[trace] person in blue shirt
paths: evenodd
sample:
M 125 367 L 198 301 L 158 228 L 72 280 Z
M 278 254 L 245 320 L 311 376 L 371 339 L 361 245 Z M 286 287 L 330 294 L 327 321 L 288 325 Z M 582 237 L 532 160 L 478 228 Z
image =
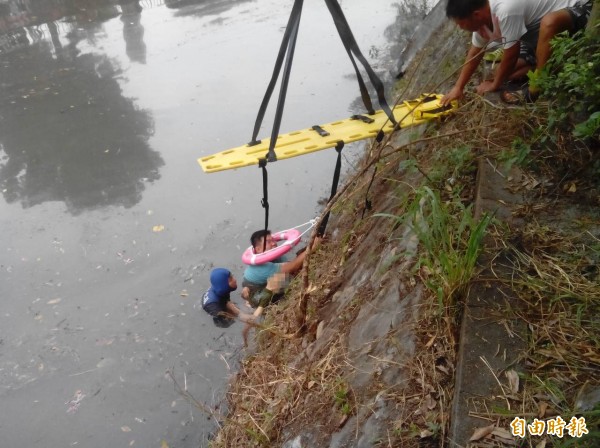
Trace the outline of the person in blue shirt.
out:
M 307 253 L 302 249 L 292 261 L 286 261 L 281 257 L 271 262 L 267 262 L 259 265 L 248 265 L 244 271 L 242 296 L 254 310 L 252 321 L 258 319 L 262 314 L 266 306 L 280 299 L 289 283 L 290 276 L 300 271 Z M 252 234 L 250 240 L 255 254 L 259 254 L 274 248 L 278 245 L 272 238 L 270 230 L 259 230 Z M 244 342 L 247 346 L 247 338 L 251 325 L 246 325 L 243 331 Z M 320 238 L 316 238 L 313 247 L 320 243 Z
M 229 270 L 222 268 L 216 268 L 211 271 L 210 278 L 211 285 L 204 295 L 202 303 L 202 307 L 207 313 L 213 317 L 213 321 L 216 326 L 222 328 L 226 328 L 232 325 L 236 317 L 242 317 L 241 311 L 230 299 L 230 293 L 237 289 L 237 282 L 234 276 Z
M 283 291 L 289 282 L 289 276 L 295 274 L 301 269 L 306 253 L 303 251 L 291 261 L 288 261 L 283 257 L 258 265 L 248 265 L 244 271 L 242 297 L 248 301 L 253 308 L 263 308 L 283 294 Z M 270 230 L 260 230 L 253 233 L 250 238 L 254 253 L 259 254 L 275 248 L 277 244 L 272 238 Z

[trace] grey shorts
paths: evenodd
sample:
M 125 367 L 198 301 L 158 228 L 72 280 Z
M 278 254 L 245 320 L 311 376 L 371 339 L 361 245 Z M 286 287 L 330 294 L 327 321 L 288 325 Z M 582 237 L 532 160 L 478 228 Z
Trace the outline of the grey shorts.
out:
M 521 42 L 519 58 L 524 60 L 529 65 L 536 66 L 536 50 L 539 36 L 540 20 L 538 20 L 527 27 L 528 31 L 523 35 L 520 41 Z M 571 35 L 585 28 L 589 18 L 593 2 L 593 0 L 581 0 L 573 6 L 564 9 L 571 15 L 573 23 L 573 28 L 571 31 Z

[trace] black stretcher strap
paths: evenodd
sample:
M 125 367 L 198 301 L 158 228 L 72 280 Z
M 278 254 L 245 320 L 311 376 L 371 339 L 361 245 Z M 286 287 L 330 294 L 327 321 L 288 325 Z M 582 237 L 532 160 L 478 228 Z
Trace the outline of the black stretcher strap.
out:
M 353 57 L 352 52 L 363 66 L 367 73 L 371 82 L 375 88 L 378 96 L 379 104 L 393 124 L 398 125 L 389 106 L 385 98 L 384 88 L 383 84 L 366 59 L 360 50 L 341 8 L 337 0 L 324 0 L 333 18 L 336 27 L 343 43 L 355 69 L 364 104 L 370 114 L 374 113 L 368 92 Z
M 295 0 L 285 31 L 270 81 L 264 96 L 256 119 L 251 141 L 247 145 L 252 146 L 261 142 L 257 138 L 266 110 L 285 60 L 280 90 L 268 152 L 264 158 L 259 160 L 259 166 L 262 170 L 263 178 L 263 194 L 262 205 L 265 210 L 265 230 L 268 230 L 269 212 L 266 163 L 277 160 L 274 149 L 276 145 L 287 92 L 303 4 L 303 0 Z M 361 52 L 337 0 L 324 0 L 331 14 L 338 32 L 355 70 L 363 102 L 369 114 L 373 114 L 374 110 L 368 91 L 354 57 L 360 61 L 367 73 L 377 93 L 380 106 L 394 125 L 399 126 L 385 98 L 384 88 L 383 84 Z M 336 194 L 341 167 L 341 150 L 345 144 L 341 140 L 336 147 L 338 156 L 330 200 Z M 329 212 L 324 219 L 319 229 L 320 234 L 324 233 L 329 216 Z M 313 129 L 323 136 L 327 132 L 316 125 Z M 378 142 L 382 139 L 384 133 L 380 132 L 377 137 Z M 356 118 L 367 122 L 367 117 L 357 116 Z
M 261 142 L 256 139 L 261 125 L 269 102 L 280 73 L 284 59 L 285 57 L 285 66 L 280 91 L 269 148 L 266 158 L 259 159 L 259 166 L 262 170 L 263 184 L 263 198 L 261 201 L 262 206 L 265 210 L 265 233 L 268 229 L 269 215 L 268 190 L 268 176 L 266 168 L 267 161 L 276 161 L 276 156 L 274 150 L 278 135 L 284 106 L 297 36 L 300 22 L 303 0 L 295 0 L 284 34 L 271 79 L 268 86 L 259 110 L 255 124 L 251 140 L 248 145 L 253 146 Z M 266 236 L 263 242 L 263 251 L 266 250 Z
M 267 160 L 263 158 L 259 160 L 259 166 L 262 170 L 263 188 L 263 197 L 261 201 L 262 206 L 265 210 L 265 227 L 264 225 L 265 234 L 268 230 L 269 214 L 268 191 L 268 175 L 266 167 Z M 266 251 L 266 242 L 267 240 L 266 235 L 263 239 L 263 252 Z
M 287 53 L 286 65 L 282 82 L 278 106 L 278 112 L 283 113 L 283 103 L 281 103 L 281 97 L 285 98 L 285 94 L 287 89 L 287 82 L 289 79 L 289 73 L 291 67 L 303 4 L 303 0 L 295 0 L 283 37 L 272 75 L 258 112 L 251 140 L 247 145 L 252 146 L 261 142 L 257 138 L 269 102 L 280 74 L 284 60 Z M 275 141 L 278 134 L 278 128 L 275 134 Z M 281 115 L 278 121 L 281 122 Z M 274 139 L 271 139 L 272 145 Z
M 369 198 L 368 197 L 370 189 L 374 181 L 377 171 L 377 166 L 375 166 L 372 176 L 366 191 L 365 196 L 365 202 L 363 210 L 361 215 L 361 219 L 363 219 L 365 214 L 367 210 L 371 210 L 372 208 L 372 204 Z
M 330 197 L 328 203 L 334 197 L 337 192 L 340 177 L 341 169 L 341 152 L 344 146 L 344 141 L 338 141 L 335 148 L 337 152 L 337 157 L 332 184 Z M 330 212 L 327 212 L 320 225 L 317 232 L 317 236 L 323 236 L 325 232 L 330 214 Z
M 424 111 L 420 111 L 420 115 L 423 116 L 429 114 L 438 114 L 449 110 L 452 109 L 452 105 L 449 104 L 444 106 L 440 106 L 436 108 Z
M 355 114 L 350 117 L 351 120 L 359 120 L 365 123 L 369 124 L 374 122 L 375 120 L 369 117 L 363 115 Z
M 282 114 L 293 57 L 303 3 L 303 0 L 295 0 L 282 41 L 271 78 L 258 112 L 251 140 L 247 145 L 252 146 L 261 142 L 257 138 L 269 102 L 280 74 L 282 66 L 287 53 L 286 65 L 284 71 L 277 110 Z M 371 82 L 375 88 L 378 96 L 379 104 L 393 124 L 398 125 L 385 98 L 384 88 L 383 84 L 360 50 L 341 8 L 336 0 L 325 0 L 339 34 L 356 73 L 362 100 L 369 114 L 373 114 L 374 110 L 369 93 L 353 55 L 359 60 L 365 69 Z M 281 116 L 277 117 L 277 111 L 270 146 L 274 147 L 281 121 Z M 275 153 L 270 147 L 268 161 L 275 160 Z
M 300 16 L 303 0 L 296 0 L 294 8 L 298 2 L 300 6 L 297 18 L 294 22 L 290 38 L 288 43 L 287 54 L 281 82 L 280 91 L 276 108 L 270 143 L 267 155 L 267 159 L 269 162 L 273 162 L 277 160 L 275 151 L 274 150 L 278 139 L 280 126 L 287 92 L 293 59 L 300 21 Z
M 322 137 L 326 137 L 330 135 L 330 133 L 323 129 L 321 126 L 317 125 L 314 125 L 310 128 L 315 131 Z

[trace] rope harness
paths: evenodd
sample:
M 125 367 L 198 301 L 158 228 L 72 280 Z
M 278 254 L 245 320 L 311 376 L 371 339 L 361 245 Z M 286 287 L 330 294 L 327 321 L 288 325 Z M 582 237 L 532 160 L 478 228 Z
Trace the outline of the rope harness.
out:
M 253 146 L 262 142 L 257 137 L 269 103 L 283 66 L 282 79 L 274 119 L 268 151 L 264 158 L 259 159 L 259 167 L 262 171 L 263 183 L 263 197 L 260 203 L 265 210 L 265 231 L 268 230 L 269 214 L 268 191 L 268 176 L 266 164 L 277 160 L 275 149 L 282 119 L 302 10 L 304 0 L 295 0 L 290 15 L 282 40 L 276 60 L 272 75 L 259 109 L 249 146 Z M 362 64 L 377 94 L 379 105 L 386 114 L 389 120 L 398 128 L 400 128 L 385 98 L 384 85 L 360 50 L 342 10 L 337 0 L 324 0 L 355 71 L 362 100 L 368 114 L 374 114 L 371 98 L 356 61 L 355 58 Z M 339 141 L 335 148 L 338 154 L 332 184 L 330 201 L 337 191 L 341 169 L 341 151 L 344 146 L 344 141 Z M 328 212 L 319 227 L 318 235 L 324 235 L 329 217 Z M 311 128 L 324 137 L 330 135 L 319 126 L 315 125 Z M 363 115 L 355 115 L 351 118 L 367 122 L 372 119 Z M 379 143 L 384 135 L 381 129 L 375 138 Z

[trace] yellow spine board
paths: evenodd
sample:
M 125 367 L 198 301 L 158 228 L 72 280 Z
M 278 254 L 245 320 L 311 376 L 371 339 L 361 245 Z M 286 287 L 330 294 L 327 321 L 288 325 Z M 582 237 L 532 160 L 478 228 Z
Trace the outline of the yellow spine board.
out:
M 358 119 L 346 119 L 326 124 L 318 125 L 330 135 L 323 137 L 316 131 L 310 128 L 279 135 L 274 149 L 278 160 L 282 160 L 333 147 L 340 141 L 347 143 L 376 137 L 380 130 L 387 134 L 393 130 L 394 126 L 382 110 L 378 110 L 373 115 L 364 115 L 374 121 L 370 123 L 366 123 Z M 204 171 L 208 173 L 254 165 L 258 164 L 259 159 L 265 158 L 269 148 L 270 139 L 264 139 L 258 144 L 253 146 L 245 145 L 197 159 Z M 450 114 L 457 107 L 455 102 L 449 107 L 443 107 L 440 103 L 442 95 L 434 94 L 422 96 L 416 100 L 406 101 L 396 106 L 393 111 L 395 119 L 399 122 L 401 129 L 412 126 Z

